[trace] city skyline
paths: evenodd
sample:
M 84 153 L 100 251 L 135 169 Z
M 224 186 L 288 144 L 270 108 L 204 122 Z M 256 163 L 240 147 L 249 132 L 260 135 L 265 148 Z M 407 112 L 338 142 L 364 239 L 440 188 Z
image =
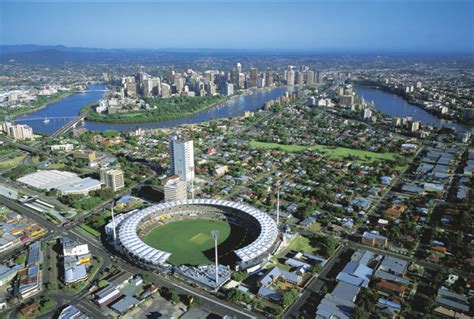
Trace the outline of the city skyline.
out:
M 4 2 L 0 4 L 2 18 L 0 36 L 0 45 L 36 44 L 41 45 L 64 45 L 69 47 L 141 49 L 206 49 L 275 50 L 335 52 L 430 52 L 473 53 L 474 49 L 472 15 L 473 3 L 464 1 L 426 1 L 411 3 L 405 1 L 385 2 L 378 3 L 374 2 L 344 1 L 331 3 L 321 2 L 311 3 L 303 2 L 293 3 L 281 2 L 271 3 L 266 1 L 258 3 L 238 2 L 141 3 L 135 4 L 117 2 L 86 3 L 80 2 L 72 3 Z

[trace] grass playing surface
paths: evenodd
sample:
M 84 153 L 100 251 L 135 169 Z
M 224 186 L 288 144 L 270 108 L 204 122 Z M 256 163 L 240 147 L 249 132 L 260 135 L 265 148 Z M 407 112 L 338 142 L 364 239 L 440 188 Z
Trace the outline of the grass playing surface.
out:
M 202 252 L 214 247 L 214 242 L 211 236 L 211 231 L 216 230 L 220 231 L 219 244 L 226 240 L 230 233 L 231 228 L 229 224 L 224 221 L 201 219 L 194 219 L 192 220 L 186 220 L 171 222 L 157 227 L 151 230 L 144 238 L 145 243 L 155 248 L 172 253 L 167 262 L 175 265 L 182 264 L 190 264 L 194 265 L 203 264 L 208 264 L 213 263 Z
M 378 153 L 369 151 L 345 148 L 343 147 L 330 147 L 323 145 L 314 145 L 310 147 L 299 145 L 287 145 L 274 143 L 262 142 L 251 140 L 250 145 L 257 148 L 268 149 L 277 149 L 282 150 L 288 152 L 300 152 L 309 149 L 327 154 L 328 156 L 336 158 L 347 157 L 351 155 L 354 156 L 358 156 L 362 162 L 371 162 L 375 160 L 381 160 L 383 159 L 394 160 L 396 154 L 388 152 L 384 153 Z

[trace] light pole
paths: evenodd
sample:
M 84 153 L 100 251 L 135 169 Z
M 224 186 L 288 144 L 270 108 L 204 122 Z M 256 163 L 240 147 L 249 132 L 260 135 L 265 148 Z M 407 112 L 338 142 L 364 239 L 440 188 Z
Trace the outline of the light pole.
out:
M 221 233 L 217 230 L 213 230 L 212 232 L 211 230 L 211 235 L 215 242 L 215 268 L 216 282 L 216 286 L 217 286 L 219 281 L 218 268 L 218 253 L 217 244 L 220 234 Z
M 113 235 L 114 245 L 115 247 L 116 239 L 116 225 L 114 215 L 114 202 L 112 199 L 111 210 L 112 219 L 113 229 Z
M 276 223 L 278 227 L 279 224 L 279 219 L 280 203 L 280 189 L 278 186 L 277 195 L 277 210 Z

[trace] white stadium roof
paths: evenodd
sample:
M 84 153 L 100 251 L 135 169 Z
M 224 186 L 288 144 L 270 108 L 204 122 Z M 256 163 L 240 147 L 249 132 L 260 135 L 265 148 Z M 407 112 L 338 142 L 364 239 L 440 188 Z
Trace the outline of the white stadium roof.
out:
M 137 229 L 143 219 L 150 215 L 160 211 L 169 214 L 168 208 L 181 205 L 207 205 L 233 208 L 249 215 L 256 219 L 260 226 L 261 230 L 259 235 L 255 241 L 244 247 L 234 251 L 237 256 L 244 262 L 246 262 L 268 251 L 276 241 L 278 236 L 278 232 L 277 225 L 269 215 L 257 209 L 247 205 L 230 201 L 210 199 L 189 199 L 187 200 L 169 201 L 143 209 L 132 215 L 127 218 L 119 224 L 118 238 L 122 246 L 128 253 L 137 258 L 145 260 L 154 265 L 161 265 L 170 257 L 171 253 L 158 250 L 144 243 L 139 237 L 137 233 Z

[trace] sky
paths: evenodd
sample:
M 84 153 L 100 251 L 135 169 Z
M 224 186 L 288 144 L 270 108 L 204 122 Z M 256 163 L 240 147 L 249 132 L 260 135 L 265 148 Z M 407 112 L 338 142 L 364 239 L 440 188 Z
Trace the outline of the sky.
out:
M 474 1 L 447 0 L 419 1 L 402 0 L 384 1 L 367 1 L 345 0 L 300 2 L 274 1 L 245 1 L 137 2 L 105 1 L 92 3 L 80 1 L 73 2 L 7 1 L 0 0 L 0 44 L 32 44 L 98 48 L 149 48 L 153 49 L 174 48 L 263 49 L 365 52 L 447 52 L 474 53 Z

